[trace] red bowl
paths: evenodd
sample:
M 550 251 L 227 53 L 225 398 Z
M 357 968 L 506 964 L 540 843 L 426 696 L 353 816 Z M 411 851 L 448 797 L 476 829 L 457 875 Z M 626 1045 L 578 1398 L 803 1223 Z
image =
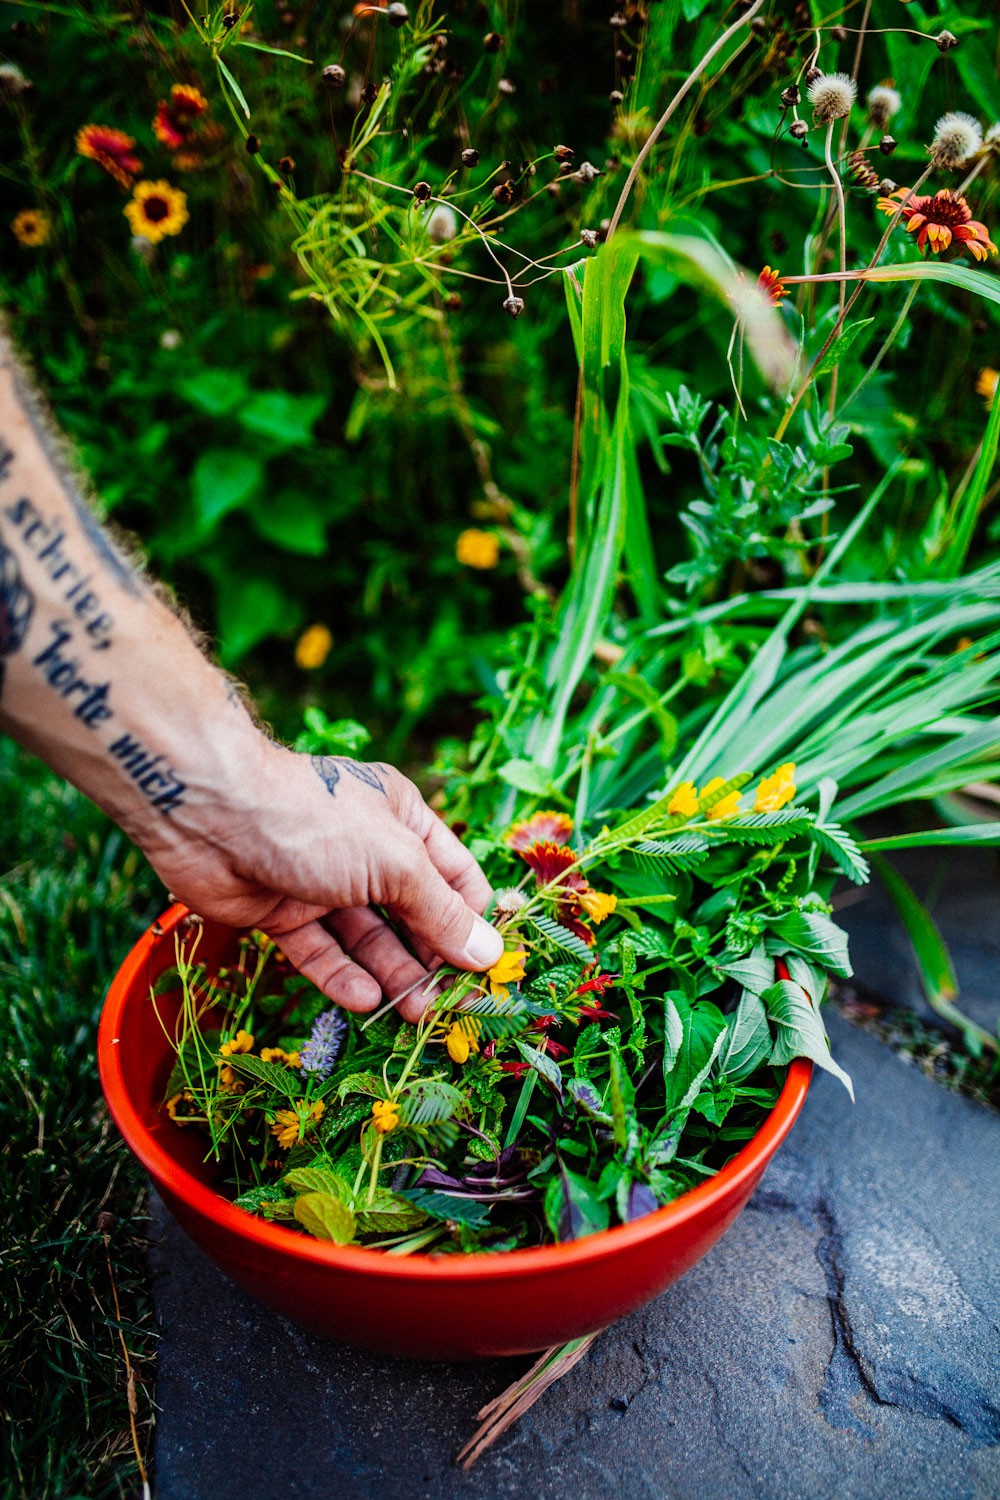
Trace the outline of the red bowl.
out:
M 150 987 L 175 962 L 174 935 L 188 911 L 178 904 L 146 932 L 126 958 L 111 985 L 99 1028 L 98 1051 L 103 1090 L 117 1126 L 180 1224 L 223 1271 L 261 1302 L 316 1332 L 369 1349 L 424 1359 L 460 1359 L 531 1353 L 601 1329 L 651 1300 L 694 1265 L 737 1218 L 803 1106 L 812 1068 L 804 1059 L 791 1064 L 777 1104 L 759 1131 L 716 1176 L 649 1216 L 566 1245 L 464 1256 L 396 1258 L 371 1249 L 333 1246 L 252 1216 L 230 1204 L 212 1188 L 213 1172 L 193 1131 L 179 1131 L 161 1107 L 174 1056 L 169 1040 L 180 1005 L 175 996 L 150 997 Z M 218 924 L 205 923 L 198 956 L 212 968 L 232 960 L 239 933 Z

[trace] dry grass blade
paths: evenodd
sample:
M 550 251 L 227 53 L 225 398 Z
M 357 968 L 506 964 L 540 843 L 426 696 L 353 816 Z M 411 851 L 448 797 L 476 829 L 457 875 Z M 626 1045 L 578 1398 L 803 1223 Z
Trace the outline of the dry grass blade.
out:
M 603 1330 L 546 1350 L 525 1374 L 479 1411 L 481 1425 L 456 1456 L 456 1461 L 466 1471 L 534 1404 L 549 1387 L 569 1372 L 584 1356 Z

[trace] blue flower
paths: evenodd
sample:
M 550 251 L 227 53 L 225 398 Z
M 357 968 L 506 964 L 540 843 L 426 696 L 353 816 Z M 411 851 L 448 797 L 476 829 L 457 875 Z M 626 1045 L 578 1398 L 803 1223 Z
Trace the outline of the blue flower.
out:
M 314 1074 L 321 1078 L 327 1078 L 332 1071 L 343 1044 L 347 1029 L 347 1021 L 342 1011 L 335 1007 L 318 1017 L 313 1026 L 309 1040 L 300 1051 L 300 1059 L 303 1072 Z

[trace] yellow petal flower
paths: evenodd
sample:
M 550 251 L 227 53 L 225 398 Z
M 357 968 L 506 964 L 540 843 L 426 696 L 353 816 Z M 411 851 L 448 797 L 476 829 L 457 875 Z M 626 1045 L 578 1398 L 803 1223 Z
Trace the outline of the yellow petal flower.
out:
M 669 815 L 690 818 L 696 815 L 698 808 L 698 796 L 696 787 L 691 781 L 685 781 L 676 788 L 668 804 L 667 810 Z
M 757 790 L 753 809 L 758 812 L 778 811 L 795 797 L 796 785 L 794 780 L 795 764 L 790 762 L 780 766 L 772 776 L 762 778 Z
M 599 925 L 616 909 L 618 896 L 589 889 L 578 894 L 578 898 L 581 906 L 594 923 Z
M 477 528 L 468 528 L 460 533 L 456 542 L 455 554 L 459 563 L 478 570 L 489 570 L 497 565 L 500 552 L 499 543 L 495 535 Z
M 988 409 L 992 408 L 1000 378 L 997 370 L 991 367 L 985 367 L 979 372 L 975 387 L 977 393 L 984 398 Z
M 450 1057 L 456 1064 L 464 1064 L 471 1053 L 479 1051 L 478 1036 L 482 1025 L 473 1018 L 464 1018 L 453 1023 L 449 1029 L 446 1038 L 446 1047 Z
M 507 950 L 488 972 L 491 992 L 495 994 L 510 984 L 516 983 L 525 977 L 525 961 L 527 956 L 526 949 Z
M 294 1110 L 285 1109 L 276 1112 L 275 1121 L 271 1127 L 271 1132 L 276 1138 L 278 1145 L 282 1150 L 286 1150 L 298 1142 L 301 1122 L 299 1114 Z
M 280 1047 L 262 1048 L 260 1055 L 262 1061 L 280 1064 L 290 1067 L 301 1067 L 299 1052 L 289 1053 Z
M 51 223 L 47 214 L 37 209 L 25 209 L 18 213 L 11 223 L 11 229 L 15 237 L 23 247 L 34 248 L 44 245 L 50 237 Z
M 143 238 L 154 244 L 166 236 L 179 234 L 189 219 L 185 193 L 163 180 L 155 181 L 143 180 L 136 185 L 132 198 L 123 211 L 135 236 Z
M 254 1036 L 241 1028 L 234 1038 L 223 1043 L 220 1048 L 220 1053 L 224 1056 L 250 1052 L 254 1044 Z
M 301 670 L 316 670 L 324 664 L 334 643 L 333 635 L 325 624 L 317 623 L 308 627 L 299 638 L 295 650 L 295 663 Z
M 389 1133 L 398 1126 L 400 1119 L 398 1107 L 394 1101 L 376 1100 L 372 1106 L 372 1120 L 376 1130 L 382 1134 Z
M 739 811 L 741 796 L 740 791 L 734 791 L 723 798 L 708 810 L 706 814 L 707 819 L 713 821 L 721 820 L 733 815 Z

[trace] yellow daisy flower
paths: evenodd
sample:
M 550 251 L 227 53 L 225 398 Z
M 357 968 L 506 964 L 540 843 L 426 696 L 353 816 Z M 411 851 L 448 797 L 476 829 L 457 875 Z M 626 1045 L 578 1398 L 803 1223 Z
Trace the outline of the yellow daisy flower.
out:
M 132 198 L 123 210 L 134 235 L 145 239 L 154 244 L 166 236 L 178 234 L 190 218 L 186 206 L 186 195 L 164 180 L 155 181 L 143 180 L 136 185 Z
M 324 1102 L 319 1100 L 309 1104 L 302 1100 L 291 1109 L 277 1110 L 271 1132 L 276 1138 L 278 1146 L 282 1149 L 288 1149 L 299 1141 L 300 1137 L 310 1128 L 318 1124 L 325 1110 Z
M 11 230 L 21 246 L 28 248 L 38 248 L 48 241 L 51 231 L 51 223 L 49 218 L 44 212 L 34 209 L 26 209 L 19 212 L 11 223 Z
M 301 1067 L 300 1056 L 299 1052 L 289 1053 L 279 1046 L 271 1048 L 263 1048 L 260 1055 L 262 1061 L 283 1064 L 289 1067 Z

